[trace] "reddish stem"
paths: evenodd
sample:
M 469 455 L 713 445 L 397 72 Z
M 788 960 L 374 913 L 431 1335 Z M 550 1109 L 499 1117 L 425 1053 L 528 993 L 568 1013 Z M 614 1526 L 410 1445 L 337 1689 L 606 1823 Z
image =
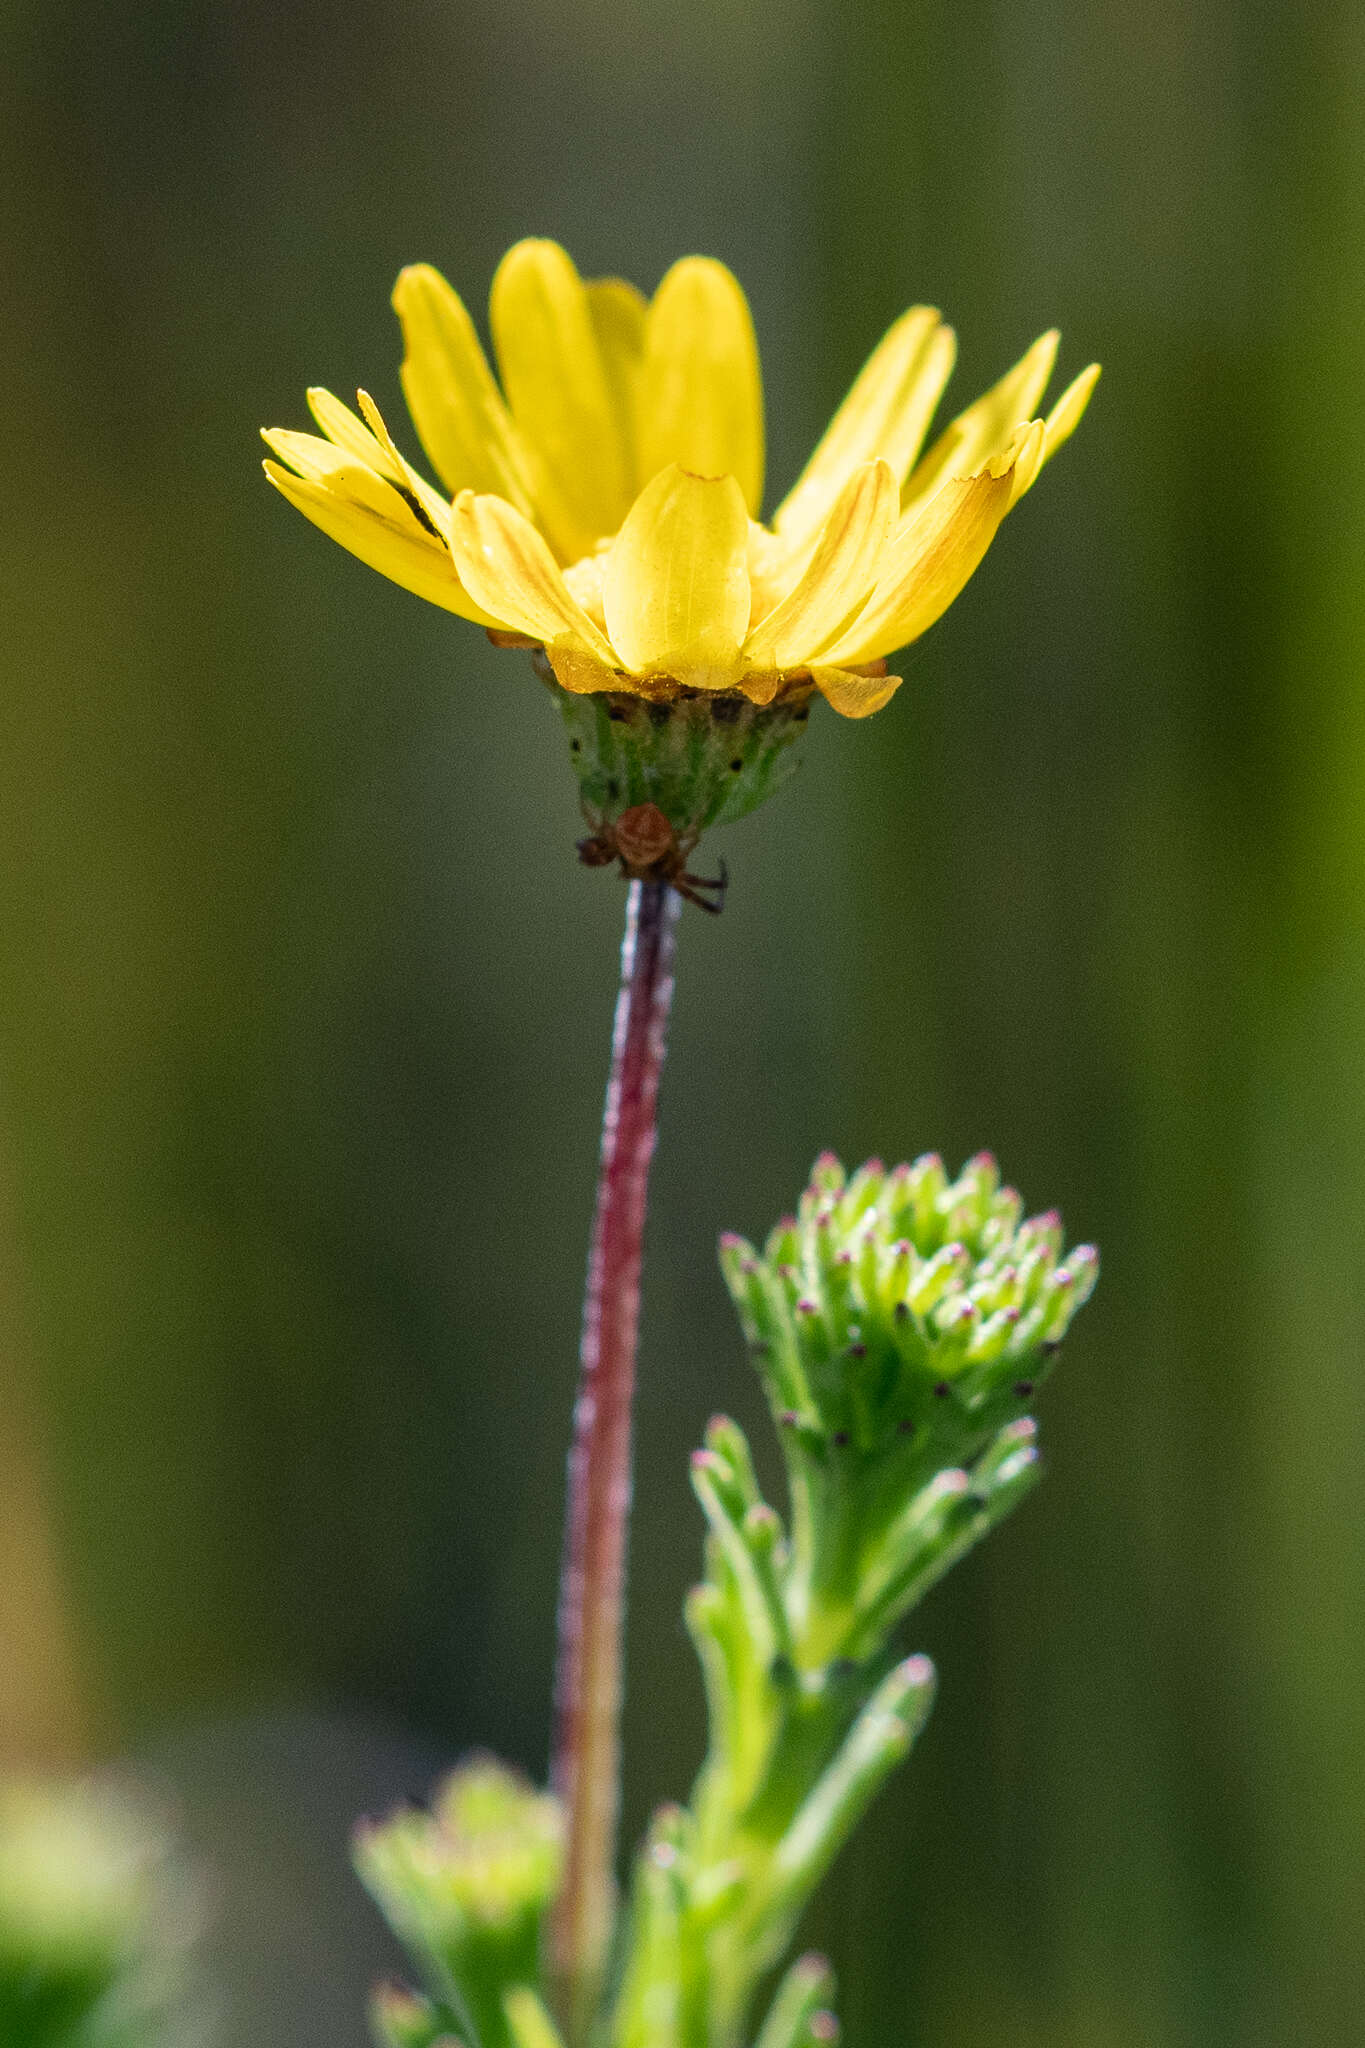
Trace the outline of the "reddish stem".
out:
M 559 1611 L 552 1782 L 568 1814 L 564 1879 L 550 1921 L 551 1961 L 572 2039 L 583 2039 L 599 1993 L 615 1908 L 614 1855 L 619 1803 L 625 1551 L 631 1493 L 631 1421 L 649 1168 L 655 1143 L 657 1098 L 672 994 L 674 941 L 681 898 L 665 883 L 634 881 L 630 885 L 581 1338 L 581 1377 L 570 1457 L 567 1526 Z

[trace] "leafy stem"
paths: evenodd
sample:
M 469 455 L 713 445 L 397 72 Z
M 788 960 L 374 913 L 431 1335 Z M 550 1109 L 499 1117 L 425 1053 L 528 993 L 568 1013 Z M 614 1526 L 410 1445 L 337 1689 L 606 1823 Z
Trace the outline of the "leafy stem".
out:
M 558 2048 L 537 1963 L 542 1922 L 576 1896 L 573 2025 L 598 2048 L 741 2048 L 761 1984 L 783 1961 L 808 1900 L 891 1771 L 908 1754 L 931 1708 L 936 1677 L 927 1657 L 901 1655 L 896 1631 L 927 1590 L 1029 1492 L 1038 1475 L 1036 1425 L 1027 1411 L 1098 1271 L 1092 1247 L 1064 1252 L 1054 1211 L 1025 1220 L 1020 1200 L 983 1153 L 951 1181 L 933 1154 L 889 1172 L 875 1160 L 851 1175 L 825 1154 L 799 1204 L 758 1249 L 734 1235 L 721 1240 L 721 1265 L 773 1415 L 787 1472 L 785 1516 L 763 1496 L 745 1435 L 732 1419 L 713 1417 L 691 1473 L 706 1525 L 704 1574 L 685 1605 L 706 1688 L 710 1743 L 689 1804 L 659 1810 L 636 1862 L 610 2002 L 597 2001 L 601 1935 L 611 1910 L 609 1862 L 596 1863 L 596 1922 L 559 1872 L 583 1819 L 488 1765 L 471 1765 L 449 1782 L 432 1815 L 401 1815 L 360 1837 L 361 1870 L 422 1966 L 429 1996 L 385 1993 L 375 2020 L 386 2048 L 438 2048 L 457 2032 L 470 2048 Z M 599 1375 L 613 1356 L 627 1403 L 636 1296 L 611 1292 L 637 1257 L 654 1098 L 628 1052 L 650 1017 L 653 1088 L 662 1051 L 666 934 L 649 966 L 628 945 L 602 1173 L 614 1200 L 617 1145 L 634 1145 L 633 1225 L 600 1200 L 592 1285 L 599 1290 L 598 1328 L 584 1343 Z M 827 1966 L 804 1956 L 781 1979 L 757 2034 L 757 2048 L 819 2048 L 835 2039 Z M 619 1549 L 615 1573 L 571 1590 L 601 1603 L 598 1619 L 619 1659 Z M 611 1712 L 591 1728 L 598 1768 L 614 1767 L 620 1663 L 612 1664 Z M 594 1856 L 609 1858 L 615 1784 L 596 1787 Z M 563 1985 L 563 1949 L 550 1945 L 546 1983 Z M 583 1457 L 601 1454 L 590 1432 Z
M 743 2038 L 755 1990 L 787 1948 L 808 1898 L 888 1774 L 910 1749 L 933 1701 L 934 1672 L 926 1657 L 897 1658 L 893 1632 L 925 1592 L 1029 1491 L 1037 1475 L 1036 1426 L 1024 1412 L 1096 1270 L 1089 1247 L 1062 1261 L 1060 1223 L 1052 1213 L 1028 1221 L 988 1154 L 971 1161 L 954 1183 L 933 1155 L 890 1173 L 873 1161 L 850 1178 L 829 1155 L 819 1161 L 796 1215 L 780 1222 L 761 1253 L 737 1236 L 722 1239 L 722 1266 L 772 1409 L 786 1462 L 790 1529 L 761 1494 L 744 1433 L 725 1416 L 713 1419 L 691 1474 L 707 1524 L 705 1576 L 686 1607 L 707 1690 L 711 1744 L 688 1810 L 668 1809 L 657 1821 L 637 1867 L 629 1957 L 614 2020 L 615 2048 L 729 2048 Z M 763 2033 L 782 2031 L 796 1995 L 784 1981 Z

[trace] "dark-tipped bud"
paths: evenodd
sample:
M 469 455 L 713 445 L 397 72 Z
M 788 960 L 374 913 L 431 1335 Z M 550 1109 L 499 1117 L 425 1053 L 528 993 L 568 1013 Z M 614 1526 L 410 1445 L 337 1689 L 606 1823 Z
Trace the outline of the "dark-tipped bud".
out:
M 776 1412 L 808 1419 L 820 1440 L 871 1450 L 920 1412 L 941 1385 L 953 1389 L 960 1414 L 981 1419 L 982 1440 L 1005 1420 L 1019 1383 L 1035 1387 L 1045 1376 L 1052 1351 L 1096 1282 L 1097 1254 L 1084 1245 L 1062 1258 L 1061 1220 L 1053 1210 L 1025 1220 L 1018 1191 L 1002 1183 L 995 1157 L 982 1151 L 950 1182 L 936 1153 L 887 1171 L 875 1160 L 849 1174 L 829 1152 L 818 1159 L 797 1211 L 772 1234 L 762 1257 L 737 1237 L 722 1240 L 722 1264 Z

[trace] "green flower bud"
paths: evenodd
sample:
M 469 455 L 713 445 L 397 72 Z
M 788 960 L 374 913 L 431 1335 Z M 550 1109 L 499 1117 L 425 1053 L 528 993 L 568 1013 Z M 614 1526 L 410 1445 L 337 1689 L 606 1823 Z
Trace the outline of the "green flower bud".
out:
M 899 1435 L 927 1434 L 985 1442 L 1022 1397 L 1013 1390 L 1023 1380 L 1031 1391 L 1046 1373 L 1051 1352 L 1093 1287 L 1099 1265 L 1093 1247 L 1081 1246 L 1062 1262 L 1060 1222 L 1053 1211 L 1025 1221 L 1018 1192 L 1002 1185 L 995 1159 L 982 1152 L 950 1183 L 936 1154 L 888 1172 L 874 1160 L 849 1178 L 833 1155 L 821 1155 L 793 1218 L 780 1223 L 761 1255 L 737 1236 L 722 1241 L 722 1268 L 775 1410 L 818 1423 L 830 1446 L 845 1438 L 869 1454 Z M 938 1413 L 932 1404 L 946 1384 L 952 1408 Z
M 1085 1245 L 1063 1258 L 1061 1222 L 1053 1210 L 1025 1220 L 1019 1193 L 1002 1183 L 994 1156 L 982 1152 L 951 1182 L 937 1154 L 888 1170 L 874 1159 L 849 1176 L 832 1153 L 819 1157 L 793 1217 L 783 1218 L 760 1253 L 740 1237 L 722 1239 L 721 1266 L 779 1426 L 790 1481 L 792 1538 L 777 1552 L 797 1664 L 809 1674 L 831 1658 L 871 1656 L 903 1613 L 1027 1490 L 1037 1476 L 1036 1449 L 1008 1435 L 1047 1372 L 1060 1339 L 1096 1281 L 1097 1254 Z M 736 1523 L 742 1509 L 713 1474 L 703 1502 L 753 1615 L 772 1603 L 760 1602 Z M 781 1638 L 769 1623 L 757 1636 L 764 1649 Z
M 510 1987 L 537 1983 L 540 1924 L 559 1882 L 563 1817 L 556 1801 L 492 1758 L 477 1756 L 458 1768 L 439 1787 L 430 1812 L 404 1808 L 384 1821 L 362 1823 L 356 1832 L 354 1852 L 358 1873 L 395 1931 L 408 1948 L 438 2008 L 447 2008 L 472 2048 L 510 2048 L 504 1994 Z
M 165 1820 L 113 1782 L 82 1781 L 68 1784 L 15 1783 L 0 1787 L 0 2040 L 34 2048 L 147 2048 L 172 2043 L 189 2027 L 187 1951 L 200 1923 L 200 1888 L 177 1856 Z

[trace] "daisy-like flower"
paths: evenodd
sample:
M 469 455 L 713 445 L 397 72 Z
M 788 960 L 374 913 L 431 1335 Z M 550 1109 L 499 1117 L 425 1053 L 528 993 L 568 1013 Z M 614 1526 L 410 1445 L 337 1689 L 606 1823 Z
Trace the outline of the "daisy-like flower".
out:
M 393 295 L 404 336 L 403 390 L 440 491 L 401 454 L 371 398 L 359 393 L 360 417 L 323 389 L 308 394 L 322 437 L 270 429 L 269 479 L 322 530 L 401 586 L 485 627 L 497 644 L 542 648 L 560 686 L 575 694 L 617 692 L 665 702 L 694 693 L 737 693 L 759 707 L 818 689 L 839 713 L 858 718 L 882 708 L 899 684 L 885 660 L 932 626 L 969 579 L 1006 514 L 1081 419 L 1099 368 L 1084 369 L 1043 418 L 1034 415 L 1052 370 L 1059 336 L 1051 331 L 921 453 L 932 417 L 953 366 L 956 339 L 934 308 L 910 308 L 874 350 L 795 485 L 763 524 L 764 427 L 758 351 L 746 298 L 731 272 L 712 258 L 686 257 L 671 267 L 651 301 L 620 279 L 584 280 L 557 243 L 527 239 L 507 252 L 493 280 L 490 311 L 500 390 L 462 301 L 431 266 L 404 269 Z

